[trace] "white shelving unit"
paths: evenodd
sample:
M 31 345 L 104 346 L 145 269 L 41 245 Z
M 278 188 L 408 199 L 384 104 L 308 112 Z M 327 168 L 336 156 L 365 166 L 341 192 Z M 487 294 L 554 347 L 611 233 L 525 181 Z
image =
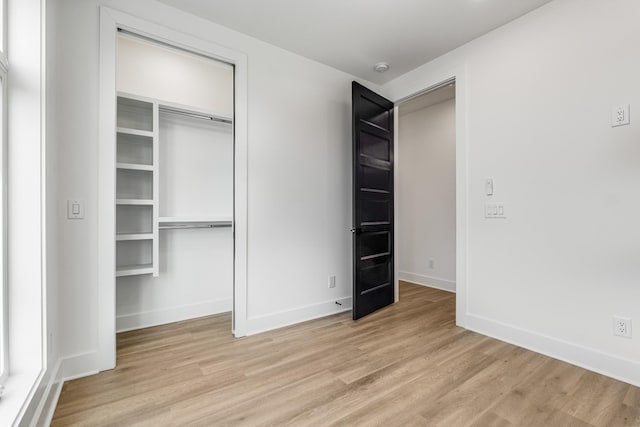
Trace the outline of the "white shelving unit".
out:
M 151 206 L 154 205 L 154 201 L 151 199 L 116 199 L 116 205 L 147 205 Z
M 154 274 L 154 266 L 151 264 L 138 264 L 139 265 L 116 266 L 116 277 L 120 277 L 137 275 L 148 274 Z
M 153 233 L 119 233 L 117 234 L 116 235 L 116 241 L 120 241 L 141 240 L 153 240 Z
M 159 195 L 160 173 L 159 150 L 160 138 L 160 112 L 191 118 L 205 119 L 223 126 L 232 125 L 231 117 L 204 111 L 179 104 L 171 103 L 126 93 L 119 92 L 117 98 L 117 115 L 116 192 L 116 277 L 151 274 L 155 277 L 159 276 L 159 231 L 167 229 L 232 227 L 232 217 L 222 217 L 197 216 L 189 217 L 159 217 L 160 207 Z
M 116 231 L 116 277 L 149 274 L 158 276 L 158 211 L 158 148 L 159 104 L 154 100 L 127 94 L 117 94 L 117 112 L 116 193 L 116 208 L 117 212 Z
M 137 164 L 131 163 L 122 163 L 120 162 L 116 164 L 116 168 L 119 169 L 129 170 L 148 171 L 154 171 L 154 166 L 152 165 Z
M 125 127 L 117 127 L 117 133 L 127 135 L 138 136 L 152 138 L 154 137 L 154 133 L 151 131 L 144 130 Z

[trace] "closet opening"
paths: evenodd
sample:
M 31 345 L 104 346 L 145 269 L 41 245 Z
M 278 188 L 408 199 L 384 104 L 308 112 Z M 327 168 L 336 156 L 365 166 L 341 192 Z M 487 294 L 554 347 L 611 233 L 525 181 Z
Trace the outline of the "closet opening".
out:
M 116 333 L 221 313 L 229 333 L 236 337 L 247 335 L 247 58 L 245 54 L 187 34 L 102 6 L 100 10 L 100 82 L 98 173 L 98 288 L 97 299 L 98 321 L 98 351 L 81 355 L 85 371 L 103 371 L 116 367 Z
M 398 163 L 396 228 L 397 242 L 397 280 L 456 293 L 457 248 L 456 163 L 456 84 L 453 78 L 398 104 L 398 138 L 396 158 Z M 455 313 L 455 299 L 443 296 L 442 301 L 451 304 L 451 311 Z
M 125 31 L 119 31 L 117 36 L 116 105 L 116 192 L 115 199 L 116 221 L 116 333 L 232 311 L 233 303 L 233 240 L 234 138 L 233 134 L 234 96 L 234 69 L 233 65 L 180 49 Z

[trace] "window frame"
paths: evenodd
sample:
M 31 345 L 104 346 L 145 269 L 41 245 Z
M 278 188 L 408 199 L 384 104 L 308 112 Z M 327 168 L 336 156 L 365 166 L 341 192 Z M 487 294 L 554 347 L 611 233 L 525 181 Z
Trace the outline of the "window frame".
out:
M 0 120 L 0 387 L 4 384 L 9 375 L 9 317 L 7 267 L 7 149 L 7 128 L 8 122 L 7 117 L 8 104 L 7 89 L 8 61 L 6 52 L 7 42 L 7 0 L 0 0 Z M 0 396 L 2 393 L 2 388 L 0 388 Z

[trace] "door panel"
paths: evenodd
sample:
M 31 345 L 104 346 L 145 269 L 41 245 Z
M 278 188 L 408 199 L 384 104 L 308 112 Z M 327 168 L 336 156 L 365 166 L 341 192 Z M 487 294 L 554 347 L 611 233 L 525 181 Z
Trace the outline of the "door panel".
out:
M 367 194 L 365 191 L 361 200 L 362 218 L 362 226 L 387 225 L 390 223 L 392 206 L 390 206 L 390 202 L 386 196 L 386 194 L 376 193 Z
M 367 290 L 382 285 L 390 281 L 390 275 L 389 264 L 386 262 L 376 263 L 371 261 L 368 266 L 362 267 L 360 274 L 360 279 L 362 282 L 362 289 Z
M 365 131 L 361 133 L 362 143 L 361 141 L 362 155 L 368 156 L 377 159 L 388 161 L 390 160 L 390 153 L 389 140 L 383 137 L 381 137 Z
M 393 267 L 393 103 L 353 81 L 352 91 L 353 101 L 353 196 L 354 252 L 353 261 L 354 265 L 353 318 L 357 319 L 394 302 Z
M 362 163 L 361 176 L 360 191 L 379 192 L 387 192 L 391 191 L 390 172 L 389 170 L 384 170 L 372 167 Z
M 375 258 L 387 257 L 390 253 L 390 248 L 389 233 L 385 230 L 380 232 L 374 232 L 362 233 L 360 252 L 360 261 L 363 261 Z
M 385 107 L 384 103 L 378 103 L 374 96 L 368 96 L 364 93 L 360 100 L 359 108 L 360 118 L 363 121 L 380 127 L 387 130 L 390 126 L 390 115 L 393 113 Z M 362 88 L 368 91 L 364 86 L 358 85 Z M 380 96 L 372 92 L 373 95 Z

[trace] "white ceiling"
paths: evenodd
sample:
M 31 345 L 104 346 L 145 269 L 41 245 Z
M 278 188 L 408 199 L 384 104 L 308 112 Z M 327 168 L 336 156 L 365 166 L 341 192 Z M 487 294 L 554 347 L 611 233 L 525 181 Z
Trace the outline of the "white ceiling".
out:
M 158 0 L 164 3 L 320 62 L 375 83 L 381 84 L 401 75 L 467 42 L 531 11 L 552 0 L 314 0 Z M 384 75 L 373 71 L 373 64 L 383 61 L 392 66 Z

